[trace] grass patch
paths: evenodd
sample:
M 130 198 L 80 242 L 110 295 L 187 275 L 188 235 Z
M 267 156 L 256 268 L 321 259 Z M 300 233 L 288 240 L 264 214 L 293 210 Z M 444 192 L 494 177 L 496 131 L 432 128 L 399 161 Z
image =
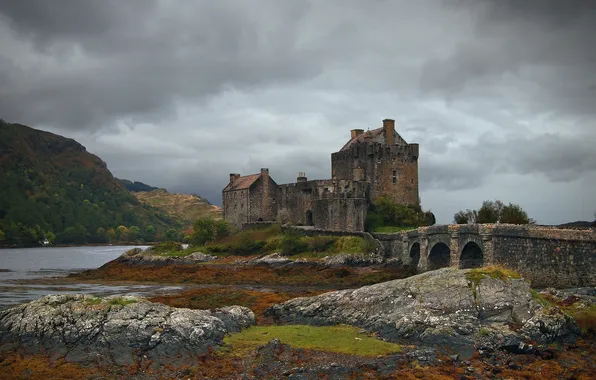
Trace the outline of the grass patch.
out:
M 401 348 L 398 344 L 391 343 L 376 339 L 370 335 L 360 333 L 358 328 L 344 325 L 319 327 L 304 325 L 284 325 L 282 326 L 254 326 L 225 338 L 224 342 L 232 346 L 233 354 L 238 355 L 246 355 L 257 347 L 277 338 L 282 342 L 290 345 L 295 348 L 300 348 L 363 356 L 377 356 L 400 352 Z
M 521 279 L 521 275 L 513 270 L 504 267 L 492 266 L 471 269 L 466 275 L 467 280 L 474 284 L 479 285 L 481 280 L 486 277 L 507 281 L 511 279 Z
M 113 298 L 108 301 L 109 305 L 115 306 L 119 305 L 120 306 L 124 306 L 132 304 L 137 303 L 137 300 L 132 299 L 128 299 L 121 297 L 115 297 L 117 298 Z
M 380 226 L 375 228 L 373 232 L 382 233 L 396 233 L 398 232 L 412 230 L 417 228 L 419 227 L 414 227 L 408 226 L 408 227 L 388 226 Z
M 101 303 L 102 301 L 102 299 L 98 297 L 94 297 L 90 298 L 86 298 L 84 302 L 85 302 L 86 305 L 97 305 Z

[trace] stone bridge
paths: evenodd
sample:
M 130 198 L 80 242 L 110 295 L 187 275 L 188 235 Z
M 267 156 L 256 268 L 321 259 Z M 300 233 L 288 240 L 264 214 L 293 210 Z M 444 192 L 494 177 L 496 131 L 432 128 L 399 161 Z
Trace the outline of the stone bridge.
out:
M 596 286 L 596 230 L 579 230 L 559 229 L 547 227 L 498 224 L 481 224 L 479 225 L 439 225 L 391 234 L 377 233 L 372 234 L 383 245 L 386 256 L 395 258 L 419 272 L 450 266 L 462 268 L 471 268 L 492 265 L 501 265 L 515 270 L 531 281 L 534 287 L 556 286 L 561 287 L 584 286 Z

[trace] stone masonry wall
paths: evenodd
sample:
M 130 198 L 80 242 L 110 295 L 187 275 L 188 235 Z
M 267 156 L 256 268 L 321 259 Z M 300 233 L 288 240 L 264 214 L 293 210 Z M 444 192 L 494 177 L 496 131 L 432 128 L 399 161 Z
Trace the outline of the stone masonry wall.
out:
M 364 230 L 364 222 L 368 206 L 368 201 L 364 198 L 330 198 L 326 199 L 321 199 L 313 201 L 317 228 L 333 231 L 344 231 L 351 232 Z
M 596 286 L 596 232 L 592 230 L 572 230 L 527 226 L 505 225 L 458 225 L 423 227 L 410 231 L 391 234 L 373 234 L 383 245 L 387 255 L 396 258 L 406 266 L 411 266 L 414 258 L 411 254 L 415 243 L 420 247 L 419 261 L 415 264 L 420 272 L 429 270 L 428 256 L 435 245 L 444 244 L 449 247 L 450 265 L 456 267 L 460 265 L 462 252 L 467 244 L 474 244 L 482 250 L 483 266 L 496 264 L 514 269 L 531 281 L 533 287 L 544 287 L 551 286 L 562 287 L 585 286 Z
M 241 228 L 241 226 L 249 221 L 249 205 L 250 201 L 248 188 L 240 190 L 225 192 L 222 195 L 224 199 L 223 204 L 224 205 L 223 216 L 226 220 L 237 228 Z
M 276 200 L 277 194 L 277 184 L 268 176 L 263 176 L 254 183 L 250 190 L 250 213 L 248 222 L 251 223 L 263 221 L 272 221 L 276 219 L 277 209 L 276 210 L 277 204 Z
M 374 200 L 382 195 L 390 197 L 394 202 L 404 204 L 416 204 L 419 198 L 418 187 L 418 144 L 402 145 L 388 145 L 376 143 L 357 143 L 348 149 L 332 154 L 332 173 L 334 178 L 341 179 L 357 180 L 355 173 L 356 167 L 364 170 L 364 180 L 371 183 L 371 191 L 370 198 Z M 393 182 L 395 173 L 395 183 Z

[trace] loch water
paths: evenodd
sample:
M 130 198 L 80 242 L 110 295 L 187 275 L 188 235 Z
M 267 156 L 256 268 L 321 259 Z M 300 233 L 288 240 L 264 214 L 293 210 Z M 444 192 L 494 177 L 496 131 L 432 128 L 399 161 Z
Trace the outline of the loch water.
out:
M 65 282 L 62 286 L 56 279 L 44 285 L 44 279 L 65 277 L 70 274 L 84 270 L 97 268 L 121 255 L 125 251 L 135 247 L 129 246 L 80 246 L 78 247 L 51 247 L 0 249 L 0 309 L 32 300 L 48 294 L 78 293 L 91 294 L 98 296 L 113 295 L 136 295 L 147 296 L 159 293 L 174 292 L 182 288 L 175 286 L 142 285 L 82 284 Z M 147 246 L 137 246 L 142 249 Z

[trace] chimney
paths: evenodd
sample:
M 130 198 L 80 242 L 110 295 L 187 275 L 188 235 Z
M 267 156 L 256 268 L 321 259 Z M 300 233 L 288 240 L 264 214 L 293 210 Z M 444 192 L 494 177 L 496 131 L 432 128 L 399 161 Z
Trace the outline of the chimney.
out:
M 298 173 L 297 182 L 307 182 L 306 172 L 300 172 Z
M 241 174 L 234 173 L 230 173 L 230 183 L 232 183 L 241 176 L 239 175 Z
M 383 126 L 385 138 L 385 144 L 390 145 L 395 145 L 395 121 L 392 119 L 384 119 L 383 122 Z
M 363 133 L 365 131 L 362 129 L 355 129 L 351 130 L 351 139 L 353 139 L 357 137 Z
M 268 168 L 261 168 L 261 178 L 263 186 L 262 203 L 261 220 L 272 220 L 273 218 L 270 202 L 270 189 L 269 172 Z

